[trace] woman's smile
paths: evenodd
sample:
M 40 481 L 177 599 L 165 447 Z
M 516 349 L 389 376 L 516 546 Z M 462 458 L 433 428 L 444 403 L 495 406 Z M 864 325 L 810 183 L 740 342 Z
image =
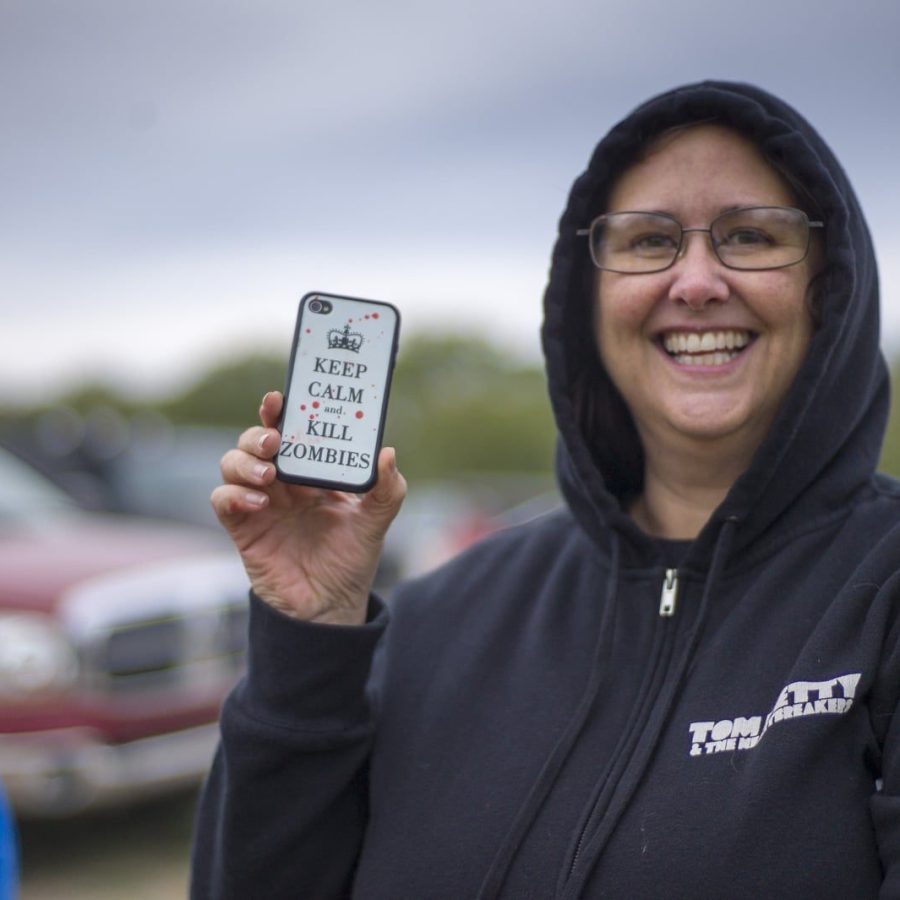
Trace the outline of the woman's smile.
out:
M 754 336 L 752 332 L 744 329 L 720 329 L 703 331 L 666 331 L 660 338 L 660 344 L 668 356 L 680 365 L 691 367 L 709 367 L 726 365 L 736 359 L 751 342 Z

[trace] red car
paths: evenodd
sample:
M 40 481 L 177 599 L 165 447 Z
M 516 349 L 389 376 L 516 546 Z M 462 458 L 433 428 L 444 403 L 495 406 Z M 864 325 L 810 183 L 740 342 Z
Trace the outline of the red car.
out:
M 208 767 L 216 740 L 218 707 L 242 666 L 247 609 L 247 580 L 236 554 L 220 535 L 188 526 L 85 512 L 26 464 L 0 450 L 0 778 L 16 811 L 23 815 L 66 815 L 100 804 L 120 801 L 199 780 Z

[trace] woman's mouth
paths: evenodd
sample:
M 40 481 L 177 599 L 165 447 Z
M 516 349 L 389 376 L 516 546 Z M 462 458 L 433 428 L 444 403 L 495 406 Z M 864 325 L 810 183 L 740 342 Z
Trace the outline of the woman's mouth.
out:
M 745 330 L 728 329 L 697 332 L 673 331 L 664 333 L 661 338 L 662 347 L 673 360 L 682 365 L 693 366 L 713 366 L 724 365 L 736 358 L 755 336 L 752 332 Z

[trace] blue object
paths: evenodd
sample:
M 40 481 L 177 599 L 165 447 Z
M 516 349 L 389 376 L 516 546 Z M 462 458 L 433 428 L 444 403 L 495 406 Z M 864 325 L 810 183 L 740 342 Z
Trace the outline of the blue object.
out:
M 0 900 L 13 900 L 17 897 L 18 873 L 18 851 L 16 833 L 12 813 L 1 785 L 0 786 Z

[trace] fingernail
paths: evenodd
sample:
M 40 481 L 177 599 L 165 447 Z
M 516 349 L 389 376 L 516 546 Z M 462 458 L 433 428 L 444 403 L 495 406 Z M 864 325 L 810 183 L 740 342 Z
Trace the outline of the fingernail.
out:
M 261 451 L 264 447 L 269 437 L 269 433 L 265 433 L 258 439 L 258 447 Z
M 244 495 L 247 502 L 257 506 L 262 506 L 269 500 L 266 494 L 252 492 L 248 492 Z
M 269 470 L 269 466 L 260 463 L 254 466 L 253 472 L 257 479 L 261 480 L 265 478 Z

